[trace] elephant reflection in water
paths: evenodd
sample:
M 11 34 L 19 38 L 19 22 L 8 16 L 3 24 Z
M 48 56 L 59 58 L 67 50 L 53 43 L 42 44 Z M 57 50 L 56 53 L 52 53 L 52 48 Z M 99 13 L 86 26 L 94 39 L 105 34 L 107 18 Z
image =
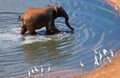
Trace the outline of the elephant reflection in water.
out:
M 55 49 L 57 48 L 59 43 L 57 41 L 51 40 L 52 41 L 44 42 L 36 42 L 31 44 L 27 44 L 23 45 L 24 52 L 25 56 L 27 62 L 31 64 L 40 64 L 52 61 L 56 61 L 57 63 L 56 59 L 57 60 L 61 58 L 63 58 L 70 55 L 71 54 L 65 54 L 63 55 L 59 54 L 63 51 L 61 50 Z

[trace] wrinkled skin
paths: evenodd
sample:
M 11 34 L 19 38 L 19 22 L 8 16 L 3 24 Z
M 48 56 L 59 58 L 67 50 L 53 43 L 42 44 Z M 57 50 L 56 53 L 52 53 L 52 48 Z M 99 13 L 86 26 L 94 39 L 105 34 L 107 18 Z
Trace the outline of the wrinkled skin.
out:
M 63 17 L 65 18 L 65 22 L 66 24 L 71 30 L 73 33 L 74 28 L 72 28 L 68 22 L 69 19 L 67 14 L 64 9 L 60 6 L 54 5 L 48 5 L 48 6 L 41 8 L 31 8 L 26 11 L 21 18 L 20 15 L 17 21 L 22 21 L 22 25 L 20 34 L 23 35 L 24 35 L 27 30 L 30 34 L 30 35 L 34 35 L 36 34 L 35 30 L 38 29 L 39 29 L 45 26 L 46 28 L 46 34 L 50 34 L 54 32 L 55 33 L 59 33 L 60 31 L 55 27 L 55 23 L 54 23 L 56 18 L 59 17 Z

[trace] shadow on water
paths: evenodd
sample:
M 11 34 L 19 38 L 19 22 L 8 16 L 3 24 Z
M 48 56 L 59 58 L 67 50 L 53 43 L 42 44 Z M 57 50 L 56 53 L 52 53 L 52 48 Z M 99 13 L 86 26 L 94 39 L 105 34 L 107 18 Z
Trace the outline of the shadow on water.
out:
M 4 77 L 4 76 L 8 77 L 11 76 L 11 77 L 19 75 L 24 74 L 28 75 L 28 69 L 34 66 L 36 66 L 40 71 L 42 65 L 45 73 L 49 70 L 46 69 L 50 66 L 51 67 L 50 71 L 54 72 L 58 72 L 63 70 L 67 70 L 76 69 L 80 70 L 79 74 L 81 74 L 89 72 L 95 70 L 100 67 L 101 67 L 101 63 L 105 63 L 99 61 L 104 61 L 105 60 L 100 60 L 101 57 L 100 54 L 103 56 L 102 59 L 109 61 L 108 57 L 109 58 L 112 59 L 111 52 L 112 49 L 113 53 L 120 48 L 120 34 L 118 34 L 120 29 L 120 18 L 116 13 L 112 7 L 111 7 L 102 0 L 70 0 L 46 0 L 42 1 L 40 0 L 38 3 L 38 0 L 31 1 L 25 0 L 27 1 L 16 0 L 18 1 L 12 0 L 11 1 L 5 0 L 0 0 L 0 53 L 0 77 Z M 69 21 L 71 25 L 75 28 L 75 30 L 73 34 L 70 33 L 68 28 L 67 27 L 64 23 L 64 19 L 63 18 L 59 18 L 55 20 L 55 24 L 58 29 L 62 31 L 67 31 L 58 34 L 52 35 L 43 35 L 45 34 L 45 30 L 44 28 L 36 31 L 41 34 L 35 36 L 31 36 L 27 35 L 25 37 L 21 37 L 19 34 L 21 25 L 21 23 L 16 23 L 15 21 L 18 17 L 18 16 L 23 14 L 26 9 L 32 7 L 42 7 L 47 5 L 48 4 L 57 4 L 61 5 L 65 9 L 72 20 Z M 100 63 L 99 67 L 97 63 L 98 62 Z M 104 52 L 108 52 L 106 54 L 106 56 Z

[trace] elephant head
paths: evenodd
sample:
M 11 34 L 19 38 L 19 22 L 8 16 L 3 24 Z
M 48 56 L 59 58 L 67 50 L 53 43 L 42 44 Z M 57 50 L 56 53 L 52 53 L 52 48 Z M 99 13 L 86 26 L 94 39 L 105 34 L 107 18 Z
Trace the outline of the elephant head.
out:
M 64 17 L 65 18 L 65 22 L 66 24 L 72 31 L 73 33 L 74 28 L 70 26 L 69 21 L 68 23 L 69 17 L 68 15 L 62 7 L 58 5 L 48 5 L 48 7 L 50 7 L 54 8 L 55 12 L 56 12 L 56 16 L 59 17 Z

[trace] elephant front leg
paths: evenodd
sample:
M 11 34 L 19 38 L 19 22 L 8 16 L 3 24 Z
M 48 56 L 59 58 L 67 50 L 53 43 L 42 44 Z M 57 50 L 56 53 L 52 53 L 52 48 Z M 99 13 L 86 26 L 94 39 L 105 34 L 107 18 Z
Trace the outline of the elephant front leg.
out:
M 55 33 L 60 33 L 60 32 L 55 26 L 54 24 L 52 27 L 52 31 Z
M 47 27 L 47 33 L 59 33 L 60 31 L 55 27 L 54 20 L 50 21 Z

